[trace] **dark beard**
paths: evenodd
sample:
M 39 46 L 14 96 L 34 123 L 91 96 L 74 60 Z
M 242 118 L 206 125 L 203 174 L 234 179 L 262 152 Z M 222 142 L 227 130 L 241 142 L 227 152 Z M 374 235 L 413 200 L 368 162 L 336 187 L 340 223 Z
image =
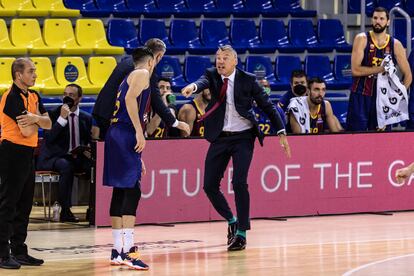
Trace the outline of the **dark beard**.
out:
M 323 97 L 319 103 L 318 100 L 315 99 L 311 97 L 310 96 L 310 100 L 314 105 L 318 105 L 322 103 L 323 99 Z
M 384 29 L 385 31 L 387 27 L 386 25 L 383 27 L 377 28 L 379 27 L 375 27 L 375 25 L 372 25 L 372 28 L 375 33 L 380 33 L 384 32 Z

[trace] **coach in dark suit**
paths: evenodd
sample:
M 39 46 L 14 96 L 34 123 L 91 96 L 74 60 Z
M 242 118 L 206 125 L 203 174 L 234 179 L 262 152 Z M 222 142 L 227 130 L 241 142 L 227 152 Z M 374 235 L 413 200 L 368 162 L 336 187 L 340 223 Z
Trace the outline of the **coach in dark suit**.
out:
M 255 76 L 242 70 L 236 69 L 237 61 L 237 54 L 231 46 L 224 46 L 219 48 L 216 54 L 216 68 L 208 69 L 198 81 L 185 87 L 181 92 L 186 96 L 202 91 L 208 88 L 211 92 L 211 101 L 203 117 L 205 128 L 205 138 L 211 143 L 205 161 L 204 184 L 204 190 L 217 212 L 228 221 L 228 251 L 243 250 L 246 245 L 246 230 L 250 230 L 249 208 L 250 202 L 247 181 L 248 172 L 252 158 L 255 137 L 257 137 L 262 145 L 264 135 L 259 131 L 258 124 L 252 111 L 252 101 L 256 101 L 257 105 L 268 115 L 280 138 L 280 143 L 290 157 L 290 149 L 286 137 L 283 123 L 278 113 L 266 94 L 256 81 Z M 220 190 L 220 182 L 231 157 L 233 162 L 233 176 L 232 180 L 236 203 L 237 219 L 233 214 L 225 198 Z
M 102 89 L 98 96 L 94 106 L 93 115 L 96 122 L 100 130 L 100 139 L 104 139 L 106 132 L 109 127 L 111 118 L 114 110 L 118 88 L 122 81 L 128 74 L 134 70 L 134 66 L 131 57 L 127 57 L 118 64 Z M 150 80 L 151 94 L 151 106 L 154 112 L 158 114 L 161 118 L 168 126 L 177 127 L 179 122 L 171 113 L 168 107 L 164 103 L 161 97 L 158 87 L 158 76 L 154 73 L 153 73 Z M 162 40 L 154 38 L 148 40 L 145 44 L 146 47 L 150 48 L 153 52 L 156 63 L 158 63 L 162 58 L 166 50 L 166 45 Z
M 61 205 L 60 221 L 78 222 L 79 220 L 73 214 L 70 209 L 71 205 L 71 198 L 74 175 L 75 172 L 85 172 L 89 177 L 91 165 L 90 153 L 86 152 L 72 152 L 73 149 L 79 149 L 79 146 L 89 146 L 91 141 L 92 116 L 86 112 L 79 109 L 79 105 L 82 95 L 82 91 L 81 87 L 75 84 L 69 84 L 64 91 L 63 105 L 49 112 L 49 115 L 52 121 L 52 128 L 44 133 L 44 141 L 41 147 L 37 167 L 41 170 L 51 170 L 60 173 L 59 182 L 59 191 L 58 200 Z

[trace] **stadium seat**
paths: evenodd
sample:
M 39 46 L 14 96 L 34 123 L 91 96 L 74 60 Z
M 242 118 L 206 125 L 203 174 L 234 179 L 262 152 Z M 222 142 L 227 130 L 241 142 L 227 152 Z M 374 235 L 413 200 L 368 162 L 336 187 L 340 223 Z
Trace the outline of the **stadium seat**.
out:
M 47 19 L 44 21 L 43 32 L 43 36 L 46 44 L 53 47 L 59 48 L 63 55 L 88 55 L 92 54 L 93 50 L 92 48 L 79 45 L 76 41 L 73 28 L 72 23 L 69 19 Z
M 281 10 L 274 7 L 272 1 L 270 0 L 245 0 L 245 5 L 248 10 L 253 12 L 255 14 L 260 14 L 264 17 L 287 17 L 290 13 L 286 11 L 281 11 Z
M 0 94 L 2 94 L 11 87 L 12 83 L 13 83 L 12 78 L 12 74 L 11 69 L 13 61 L 14 63 L 15 58 L 7 57 L 3 58 L 0 58 Z
M 64 86 L 59 85 L 56 81 L 51 62 L 49 58 L 45 57 L 33 57 L 32 60 L 36 67 L 36 72 L 37 78 L 35 84 L 35 86 L 31 88 L 40 92 L 45 95 L 62 95 L 64 90 Z
M 318 19 L 317 31 L 319 40 L 321 44 L 330 46 L 335 48 L 339 52 L 352 52 L 352 45 L 348 44 L 345 39 L 343 27 L 341 23 L 338 19 Z
M 226 26 L 224 21 L 220 20 L 210 20 L 202 19 L 200 25 L 200 37 L 206 51 L 211 54 L 217 52 L 218 46 L 222 45 L 231 44 L 229 38 Z
M 407 34 L 406 36 L 407 29 L 406 20 L 404 19 L 397 18 L 393 20 L 393 26 L 392 24 L 393 32 L 393 36 L 401 42 L 404 47 L 408 46 L 407 45 Z M 411 21 L 412 37 L 412 46 L 414 41 L 413 42 L 414 31 L 413 26 L 414 28 L 414 21 Z
M 343 86 L 346 89 L 350 87 L 352 83 L 351 59 L 351 55 L 336 55 L 334 59 L 334 74 L 338 84 Z
M 166 18 L 171 16 L 172 15 L 176 16 L 177 14 L 181 14 L 183 17 L 188 10 L 184 0 L 153 0 L 151 5 L 150 3 L 146 6 L 147 12 L 146 17 L 155 18 Z
M 141 15 L 135 11 L 131 9 L 128 9 L 124 1 L 125 0 L 95 0 L 96 5 L 99 10 L 103 11 L 107 11 L 111 13 L 115 16 L 118 17 L 138 17 Z
M 133 49 L 139 47 L 138 36 L 137 30 L 132 20 L 116 19 L 111 19 L 108 24 L 107 30 L 107 34 L 108 40 L 110 44 L 116 46 L 123 47 L 125 51 L 129 54 L 131 53 Z
M 290 39 L 292 44 L 301 46 L 306 48 L 309 52 L 313 53 L 330 52 L 334 50 L 332 46 L 322 44 L 317 40 L 313 26 L 312 21 L 308 19 L 290 19 L 288 26 L 288 31 Z
M 203 49 L 204 47 L 201 43 L 199 37 L 198 31 L 195 22 L 192 20 L 172 19 L 170 26 L 170 40 L 173 45 L 175 50 L 183 53 L 187 50 L 191 53 L 197 54 L 201 54 L 206 53 Z
M 348 0 L 348 13 L 353 14 L 360 14 L 361 12 L 361 0 Z M 366 0 L 366 5 L 365 12 L 367 16 L 372 16 L 374 10 L 376 6 L 375 0 Z
M 50 16 L 55 17 L 79 17 L 80 15 L 80 11 L 75 9 L 67 9 L 64 5 L 62 1 L 63 0 L 31 0 L 33 1 L 33 5 L 38 9 L 44 10 L 48 10 Z
M 247 56 L 246 61 L 246 70 L 251 73 L 255 75 L 257 79 L 267 79 L 272 89 L 272 90 L 276 90 L 280 87 L 276 87 L 277 80 L 276 79 L 274 75 L 274 72 L 270 58 L 266 56 Z
M 75 31 L 77 40 L 80 45 L 84 47 L 89 47 L 93 49 L 95 54 L 99 54 L 120 55 L 124 54 L 124 50 L 122 47 L 112 46 L 107 42 L 104 26 L 101 20 L 97 19 L 77 19 L 76 24 Z
M 316 17 L 317 13 L 315 10 L 304 10 L 301 6 L 301 1 L 299 0 L 273 0 L 274 6 L 279 10 L 283 12 L 289 12 L 292 17 Z
M 197 14 L 203 14 L 208 17 L 209 17 L 209 14 L 214 13 L 214 11 L 218 8 L 216 8 L 214 0 L 187 0 L 187 5 L 190 11 L 191 11 Z
M 116 66 L 117 64 L 116 59 L 113 57 L 98 57 L 94 56 L 96 57 L 90 57 L 88 63 L 88 68 L 87 70 L 89 79 L 92 84 L 99 87 L 103 87 Z
M 412 18 L 414 15 L 414 1 L 407 1 L 405 4 L 405 10 Z
M 305 71 L 308 78 L 317 77 L 321 78 L 321 79 L 325 80 L 328 89 L 344 89 L 343 85 L 337 82 L 334 76 L 331 66 L 330 61 L 328 56 L 320 56 L 310 55 L 305 58 Z
M 228 17 L 232 14 L 237 13 L 238 10 L 244 11 L 246 9 L 245 8 L 242 1 L 238 0 L 217 0 L 215 1 L 216 5 L 216 9 L 211 11 L 212 12 L 205 13 L 206 18 L 207 17 L 212 17 L 221 18 Z
M 29 17 L 43 17 L 49 15 L 49 10 L 45 9 L 38 8 L 34 6 L 32 0 L 1 0 L 1 4 L 5 11 L 6 10 L 12 11 L 15 10 L 18 16 Z
M 17 47 L 13 45 L 10 41 L 9 34 L 6 23 L 3 19 L 0 19 L 0 55 L 24 55 L 28 52 L 27 51 L 26 47 Z
M 204 74 L 205 70 L 212 67 L 212 65 L 209 57 L 201 56 L 187 56 L 185 59 L 184 65 L 184 69 L 185 77 L 186 81 L 190 83 L 194 82 L 199 79 L 200 76 Z
M 141 44 L 144 45 L 147 40 L 151 38 L 158 38 L 160 39 L 166 44 L 167 48 L 167 54 L 175 54 L 178 52 L 175 52 L 169 40 L 167 33 L 165 24 L 163 20 L 149 19 L 141 19 L 139 27 L 139 39 Z
M 174 92 L 178 92 L 188 83 L 184 81 L 183 75 L 180 63 L 178 58 L 170 56 L 164 56 L 159 63 L 156 68 L 157 75 L 160 77 L 166 78 L 170 78 L 172 83 L 172 87 Z
M 11 17 L 15 16 L 17 12 L 15 8 L 6 8 L 1 5 L 1 0 L 0 1 L 0 17 Z
M 45 44 L 42 37 L 39 22 L 35 19 L 13 19 L 11 22 L 10 31 L 10 35 L 12 43 L 18 47 L 26 47 L 31 55 L 57 55 L 61 50 L 57 47 L 50 46 Z
M 109 17 L 111 13 L 110 11 L 106 10 L 99 10 L 95 4 L 94 0 L 63 0 L 64 4 L 67 8 L 80 10 L 80 13 L 85 17 Z
M 280 90 L 285 89 L 289 89 L 290 85 L 291 72 L 294 70 L 302 70 L 301 59 L 297 56 L 278 56 L 275 60 L 275 74 L 279 82 L 279 84 Z
M 250 53 L 273 53 L 276 49 L 276 45 L 263 45 L 258 36 L 256 29 L 255 23 L 253 19 L 232 19 L 230 26 L 230 35 L 233 46 L 238 53 L 244 53 L 248 49 Z
M 305 47 L 298 45 L 294 45 L 290 42 L 286 32 L 284 24 L 282 20 L 272 19 L 261 19 L 259 27 L 259 31 L 260 37 L 264 45 L 268 46 L 272 46 L 277 48 L 279 52 L 284 53 L 300 53 L 305 51 Z
M 389 12 L 392 8 L 396 7 L 400 7 L 399 8 L 405 9 L 405 1 L 401 0 L 377 0 L 377 2 L 376 6 L 383 7 L 387 9 Z M 410 0 L 406 1 L 409 2 L 413 2 Z
M 55 73 L 56 79 L 59 85 L 64 86 L 70 83 L 75 83 L 81 86 L 83 90 L 84 94 L 96 94 L 100 91 L 101 87 L 97 86 L 91 84 L 88 78 L 84 62 L 81 57 L 57 57 L 55 65 Z

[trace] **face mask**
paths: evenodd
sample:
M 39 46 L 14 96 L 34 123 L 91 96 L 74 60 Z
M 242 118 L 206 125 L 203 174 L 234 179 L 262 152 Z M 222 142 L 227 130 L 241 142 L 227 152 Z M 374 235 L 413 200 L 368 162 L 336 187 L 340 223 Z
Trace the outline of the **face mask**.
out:
M 307 87 L 303 85 L 299 84 L 297 85 L 296 85 L 293 87 L 293 91 L 296 95 L 301 96 L 305 94 L 307 90 Z
M 72 108 L 74 105 L 75 104 L 73 99 L 71 97 L 67 96 L 66 95 L 63 99 L 63 104 L 67 104 L 69 108 Z

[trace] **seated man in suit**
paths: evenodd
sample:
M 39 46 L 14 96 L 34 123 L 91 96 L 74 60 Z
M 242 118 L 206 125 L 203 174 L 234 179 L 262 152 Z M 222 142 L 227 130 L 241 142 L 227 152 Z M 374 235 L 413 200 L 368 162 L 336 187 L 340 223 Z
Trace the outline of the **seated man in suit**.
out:
M 91 167 L 90 152 L 72 151 L 80 146 L 89 146 L 91 140 L 92 116 L 86 112 L 79 109 L 79 104 L 82 97 L 82 88 L 76 84 L 68 84 L 64 91 L 63 105 L 53 110 L 49 111 L 49 115 L 52 121 L 52 128 L 44 133 L 44 141 L 41 148 L 38 160 L 38 169 L 43 170 L 51 170 L 60 173 L 59 182 L 59 191 L 58 200 L 61 206 L 60 222 L 77 222 L 80 220 L 74 216 L 70 209 L 71 205 L 71 198 L 73 182 L 75 172 L 85 172 L 89 176 Z

